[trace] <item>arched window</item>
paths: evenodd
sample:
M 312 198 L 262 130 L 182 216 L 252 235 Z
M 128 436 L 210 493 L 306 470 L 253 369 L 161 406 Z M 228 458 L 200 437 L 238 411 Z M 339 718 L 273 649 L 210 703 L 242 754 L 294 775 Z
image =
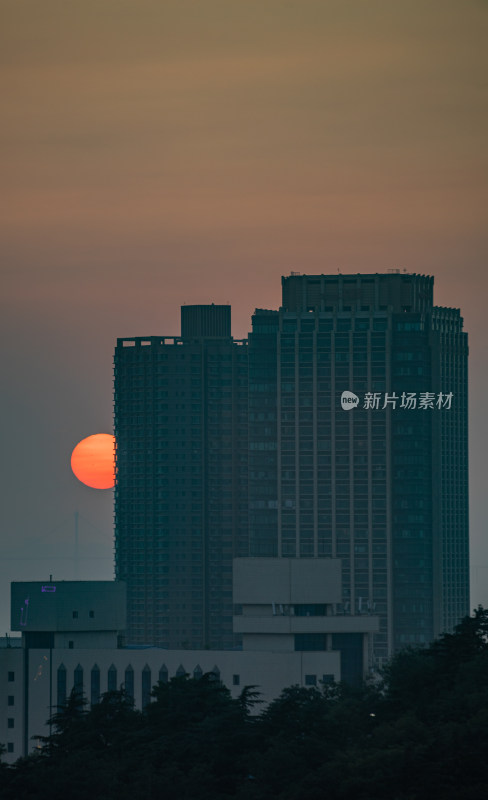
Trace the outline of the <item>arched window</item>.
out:
M 187 674 L 185 669 L 181 663 L 176 672 L 176 677 L 182 677 L 186 675 Z
M 113 662 L 108 670 L 107 677 L 107 691 L 117 691 L 117 670 Z
M 60 708 L 66 704 L 67 686 L 67 672 L 63 663 L 57 668 L 57 704 Z
M 210 672 L 210 674 L 216 681 L 220 681 L 220 678 L 221 674 L 219 668 L 215 664 L 213 668 Z
M 90 691 L 90 701 L 92 706 L 96 705 L 100 699 L 100 669 L 96 663 L 92 668 L 91 672 Z
M 134 671 L 130 663 L 125 670 L 125 690 L 129 697 L 134 698 Z
M 76 693 L 81 696 L 83 695 L 83 668 L 79 662 L 74 671 L 74 688 Z
M 167 666 L 163 664 L 160 669 L 159 672 L 159 681 L 162 683 L 167 683 L 168 681 L 168 671 Z
M 195 667 L 195 668 L 193 672 L 193 678 L 195 679 L 199 679 L 202 677 L 203 673 L 203 672 L 199 664 Z
M 150 668 L 147 663 L 142 671 L 141 679 L 142 697 L 142 708 L 144 708 L 150 703 L 151 697 L 151 672 Z

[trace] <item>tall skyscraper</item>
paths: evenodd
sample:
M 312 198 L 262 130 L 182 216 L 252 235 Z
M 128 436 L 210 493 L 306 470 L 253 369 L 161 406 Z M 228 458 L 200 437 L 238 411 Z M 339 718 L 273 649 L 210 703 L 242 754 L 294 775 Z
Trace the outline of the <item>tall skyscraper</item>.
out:
M 114 362 L 115 430 L 117 445 L 117 475 L 115 495 L 116 577 L 127 582 L 127 641 L 168 647 L 197 647 L 232 648 L 236 641 L 232 631 L 232 557 L 247 554 L 247 341 L 233 341 L 230 330 L 230 306 L 182 306 L 181 335 L 118 339 Z
M 117 441 L 116 527 L 116 576 L 128 583 L 128 640 L 172 647 L 232 647 L 232 560 L 233 556 L 341 559 L 342 597 L 333 614 L 379 616 L 380 628 L 374 635 L 374 661 L 378 666 L 402 645 L 427 643 L 440 633 L 453 627 L 469 610 L 467 420 L 467 338 L 459 310 L 434 306 L 432 277 L 395 271 L 385 274 L 329 275 L 292 275 L 282 279 L 283 302 L 279 310 L 256 309 L 248 342 L 232 340 L 228 306 L 183 306 L 181 336 L 118 339 L 115 357 L 115 430 Z M 335 643 L 340 650 L 355 644 L 344 639 Z M 323 609 L 311 605 L 306 614 L 324 614 Z M 318 638 L 305 645 L 323 647 Z
M 433 277 L 393 272 L 385 275 L 293 275 L 282 279 L 283 297 L 280 311 L 256 310 L 249 342 L 249 479 L 250 555 L 342 559 L 343 598 L 337 612 L 348 614 L 376 613 L 380 616 L 380 631 L 374 637 L 375 663 L 379 664 L 401 646 L 425 643 L 444 630 L 449 630 L 469 609 L 467 417 L 467 338 L 459 310 L 433 306 Z

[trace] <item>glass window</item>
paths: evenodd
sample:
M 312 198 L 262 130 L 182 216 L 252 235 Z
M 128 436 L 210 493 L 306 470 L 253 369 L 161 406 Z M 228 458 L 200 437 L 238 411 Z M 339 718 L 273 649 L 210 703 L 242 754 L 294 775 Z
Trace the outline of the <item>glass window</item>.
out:
M 357 318 L 355 322 L 355 330 L 358 331 L 367 331 L 369 328 L 369 319 Z
M 151 672 L 150 668 L 148 664 L 146 664 L 142 671 L 141 679 L 142 699 L 142 707 L 144 708 L 150 703 L 151 693 Z
M 64 706 L 66 702 L 67 684 L 67 673 L 66 669 L 62 663 L 58 668 L 57 673 L 57 703 L 58 707 Z
M 319 319 L 319 331 L 323 332 L 327 331 L 331 331 L 333 328 L 333 323 L 332 318 L 328 318 L 330 319 Z
M 107 675 L 107 688 L 108 692 L 117 690 L 117 671 L 116 667 L 112 664 L 109 669 Z
M 99 667 L 95 664 L 91 671 L 90 701 L 92 706 L 98 703 L 100 698 L 100 671 Z
M 83 667 L 79 663 L 74 671 L 74 688 L 77 693 L 81 695 L 83 694 Z
M 373 320 L 373 330 L 376 331 L 382 331 L 387 329 L 387 319 L 385 318 L 378 318 Z
M 134 698 L 134 671 L 131 665 L 128 665 L 125 671 L 125 683 L 124 688 L 129 697 Z
M 294 607 L 295 616 L 326 616 L 326 604 L 296 604 Z

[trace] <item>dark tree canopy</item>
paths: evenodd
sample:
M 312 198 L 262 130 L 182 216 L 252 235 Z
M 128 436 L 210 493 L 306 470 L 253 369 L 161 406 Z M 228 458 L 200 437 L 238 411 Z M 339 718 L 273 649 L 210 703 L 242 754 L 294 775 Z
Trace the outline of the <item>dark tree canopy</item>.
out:
M 255 713 L 256 688 L 247 686 L 236 700 L 212 673 L 194 679 L 184 675 L 153 687 L 153 701 L 142 713 L 134 710 L 132 701 L 123 691 L 106 693 L 89 711 L 78 693 L 72 692 L 65 705 L 51 718 L 52 734 L 44 739 L 40 752 L 0 769 L 0 796 L 6 800 L 73 798 L 196 800 L 235 798 L 239 800 L 384 800 L 484 800 L 488 792 L 488 612 L 479 607 L 472 617 L 464 619 L 452 634 L 446 634 L 425 649 L 406 649 L 394 657 L 379 680 L 358 688 L 343 684 L 314 688 L 290 687 L 259 713 Z

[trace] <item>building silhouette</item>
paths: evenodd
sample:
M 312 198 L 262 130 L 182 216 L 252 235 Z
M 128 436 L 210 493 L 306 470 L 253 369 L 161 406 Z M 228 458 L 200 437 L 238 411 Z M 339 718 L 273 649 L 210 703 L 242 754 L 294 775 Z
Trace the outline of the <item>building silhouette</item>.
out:
M 115 493 L 116 577 L 127 582 L 127 634 L 129 643 L 149 643 L 165 647 L 191 647 L 232 648 L 237 640 L 232 631 L 232 557 L 247 555 L 247 341 L 233 341 L 230 331 L 230 306 L 182 306 L 181 336 L 118 338 L 114 361 L 115 431 L 117 446 L 117 476 Z
M 128 583 L 128 641 L 175 647 L 230 647 L 239 642 L 232 633 L 232 558 L 238 556 L 341 560 L 341 601 L 333 604 L 327 613 L 346 616 L 378 615 L 380 628 L 373 634 L 372 661 L 378 666 L 402 645 L 427 643 L 441 632 L 452 628 L 469 610 L 467 430 L 467 338 L 459 310 L 433 306 L 433 277 L 392 271 L 386 274 L 328 275 L 291 275 L 282 279 L 282 306 L 277 310 L 256 309 L 248 342 L 231 339 L 229 306 L 183 306 L 181 337 L 118 339 L 115 360 L 115 428 L 117 445 L 116 526 L 116 575 Z M 325 645 L 323 636 L 311 636 L 295 642 L 297 648 L 321 650 Z M 336 638 L 334 648 L 355 650 L 359 640 Z M 320 616 L 324 611 L 312 603 L 306 614 Z
M 256 310 L 249 342 L 249 454 L 250 554 L 291 558 L 341 558 L 344 596 L 336 611 L 347 614 L 376 613 L 380 618 L 380 630 L 374 637 L 375 663 L 380 664 L 402 645 L 427 643 L 444 630 L 450 630 L 469 609 L 467 417 L 467 336 L 459 310 L 434 307 L 432 277 L 396 272 L 372 275 L 292 275 L 282 279 L 283 299 L 279 311 Z

